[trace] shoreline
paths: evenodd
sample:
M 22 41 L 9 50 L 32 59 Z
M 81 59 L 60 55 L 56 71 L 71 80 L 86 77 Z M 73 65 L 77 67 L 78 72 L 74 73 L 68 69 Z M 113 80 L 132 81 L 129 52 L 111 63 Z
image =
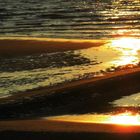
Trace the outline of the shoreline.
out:
M 103 45 L 109 41 L 110 40 L 90 40 L 66 39 L 60 39 L 42 38 L 36 38 L 28 37 L 30 38 L 24 37 L 10 37 L 4 38 L 0 37 L 0 55 L 3 56 L 13 56 L 24 55 L 28 55 L 42 53 L 49 53 L 61 51 L 68 51 L 73 50 L 84 49 L 92 47 L 98 47 L 102 45 Z
M 0 117 L 0 120 L 14 119 L 18 119 L 18 118 L 22 119 L 35 118 L 47 116 L 54 116 L 68 114 L 81 114 L 93 112 L 99 112 L 101 113 L 114 111 L 114 109 L 109 103 L 123 96 L 127 96 L 140 91 L 139 83 L 140 81 L 140 68 L 136 68 L 134 69 L 124 70 L 114 73 L 110 74 L 110 73 L 103 77 L 93 78 L 84 80 L 76 81 L 69 83 L 48 88 L 44 88 L 25 92 L 17 94 L 7 98 L 0 99 L 0 111 L 3 112 Z M 118 107 L 118 112 L 120 109 L 120 112 L 126 110 L 133 110 L 133 107 Z M 139 111 L 139 108 L 135 109 L 136 112 Z
M 4 103 L 5 101 L 9 101 L 14 99 L 15 97 L 15 101 L 17 99 L 23 99 L 27 97 L 27 99 L 31 97 L 38 96 L 44 96 L 56 94 L 55 91 L 58 92 L 64 91 L 66 90 L 79 88 L 83 86 L 88 85 L 95 84 L 95 85 L 101 82 L 105 83 L 109 81 L 115 82 L 114 81 L 114 80 L 118 80 L 124 77 L 125 78 L 127 79 L 130 76 L 134 77 L 138 75 L 140 75 L 140 67 L 135 67 L 137 68 L 132 68 L 125 70 L 120 70 L 112 73 L 108 73 L 103 76 L 99 77 L 95 77 L 87 79 L 83 79 L 76 81 L 72 81 L 67 83 L 59 84 L 55 86 L 49 87 L 45 87 L 29 90 L 28 90 L 24 92 L 14 94 L 16 95 L 9 96 L 5 98 L 0 98 L 0 105 Z
M 109 102 L 118 98 L 125 96 L 130 95 L 140 90 L 139 84 L 140 80 L 140 67 L 135 67 L 137 68 L 123 69 L 112 73 L 108 73 L 101 77 L 97 77 L 88 79 L 84 79 L 67 83 L 57 85 L 53 87 L 46 87 L 18 93 L 9 97 L 4 98 L 0 98 L 0 112 L 2 112 L 0 119 L 0 132 L 10 130 L 12 131 L 25 132 L 25 130 L 32 133 L 35 132 L 64 132 L 77 133 L 81 132 L 102 133 L 102 132 L 109 133 L 140 133 L 140 126 L 134 126 L 124 127 L 122 132 L 122 127 L 111 124 L 82 123 L 80 122 L 67 122 L 55 120 L 47 120 L 40 118 L 46 116 L 46 117 L 67 114 L 82 114 L 96 111 L 103 112 L 108 112 L 112 111 L 112 107 L 110 107 Z M 45 52 L 50 53 L 48 52 L 63 51 L 77 49 L 81 49 L 91 47 L 94 45 L 101 46 L 103 42 L 97 44 L 97 42 L 82 42 L 74 41 L 70 42 L 67 40 L 57 40 L 53 41 L 49 40 L 43 42 L 40 47 L 38 45 L 43 41 L 26 39 L 21 40 L 5 39 L 0 39 L 0 54 L 6 56 L 22 55 L 36 53 Z M 24 49 L 18 50 L 16 49 L 22 44 L 24 48 L 24 44 L 30 51 Z M 54 45 L 50 50 L 47 46 L 52 44 Z M 32 46 L 38 48 L 32 51 Z M 68 43 L 70 46 L 63 48 L 63 44 L 66 47 Z M 12 43 L 14 47 L 8 46 Z M 136 111 L 140 111 L 139 107 Z M 4 51 L 4 46 L 7 47 Z M 9 53 L 7 51 L 10 47 Z M 37 52 L 39 48 L 40 52 Z M 23 43 L 27 42 L 27 44 Z M 124 110 L 126 109 L 124 106 Z
M 90 123 L 74 122 L 70 122 L 54 120 L 49 120 L 38 119 L 34 120 L 25 120 L 7 121 L 0 121 L 0 132 L 8 131 L 23 132 L 29 132 L 33 133 L 38 132 L 44 133 L 42 132 L 50 132 L 67 133 L 88 133 L 106 133 L 110 134 L 117 133 L 123 134 L 124 133 L 132 133 L 132 134 L 140 132 L 140 126 L 134 125 L 122 125 L 110 124 Z

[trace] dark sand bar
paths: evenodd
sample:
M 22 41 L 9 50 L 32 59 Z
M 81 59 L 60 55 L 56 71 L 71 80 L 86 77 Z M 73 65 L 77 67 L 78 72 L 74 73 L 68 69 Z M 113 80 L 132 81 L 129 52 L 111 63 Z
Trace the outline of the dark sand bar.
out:
M 45 53 L 54 52 L 65 51 L 81 49 L 92 47 L 97 47 L 102 45 L 106 43 L 108 41 L 102 40 L 84 40 L 66 39 L 59 39 L 35 38 L 20 38 L 22 37 L 14 38 L 11 37 L 7 38 L 0 38 L 0 56 L 10 56 L 23 55 L 27 55 L 37 53 Z

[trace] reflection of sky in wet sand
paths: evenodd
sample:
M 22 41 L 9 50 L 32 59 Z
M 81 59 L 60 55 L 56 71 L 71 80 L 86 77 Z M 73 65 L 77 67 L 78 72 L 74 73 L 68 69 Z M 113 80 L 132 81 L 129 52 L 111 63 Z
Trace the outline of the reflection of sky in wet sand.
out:
M 61 116 L 49 117 L 45 119 L 58 121 L 71 122 L 75 122 L 88 123 L 105 124 L 111 124 L 124 125 L 128 126 L 129 125 L 140 125 L 140 116 L 138 114 L 134 114 L 131 112 L 123 112 L 125 113 L 117 114 L 93 114 L 77 115 L 67 115 Z
M 121 39 L 113 40 L 103 46 L 100 47 L 95 49 L 96 48 L 86 49 L 88 50 L 79 51 L 81 55 L 85 56 L 83 57 L 88 57 L 91 61 L 95 55 L 96 57 L 97 55 L 97 60 L 104 63 L 103 66 L 108 68 L 112 66 L 115 67 L 121 66 L 130 65 L 133 67 L 135 65 L 139 62 L 139 55 L 140 45 L 140 41 L 139 39 L 129 38 L 119 38 Z
M 139 39 L 123 38 L 124 39 L 117 40 L 112 43 L 113 45 L 111 46 L 117 46 L 118 49 L 122 51 L 123 56 L 120 57 L 120 61 L 118 62 L 117 63 L 117 64 L 122 65 L 129 65 L 129 67 L 133 67 L 135 65 L 139 63 L 139 55 L 140 45 L 140 41 Z M 125 96 L 120 99 L 116 100 L 113 102 L 112 103 L 113 105 L 118 106 L 126 106 L 124 107 L 131 106 L 136 107 L 137 105 L 137 108 L 140 104 L 140 94 L 138 93 L 134 93 L 134 94 L 129 96 Z M 122 58 L 122 62 L 121 60 Z
M 120 99 L 113 101 L 112 104 L 116 106 L 122 106 L 127 107 L 128 106 L 135 107 L 139 107 L 140 105 L 140 93 L 136 93 L 134 94 L 129 96 L 125 96 Z
M 124 65 L 132 64 L 133 65 L 137 64 L 139 61 L 138 51 L 140 50 L 140 41 L 139 39 L 129 38 L 123 38 L 116 40 L 112 41 L 112 47 L 118 50 L 119 52 L 120 50 L 120 56 L 118 60 L 112 62 L 114 63 L 114 64 L 119 66 Z
M 3 66 L 7 65 L 10 70 L 9 71 L 6 71 L 1 68 L 0 77 L 0 93 L 2 97 L 9 95 L 13 93 L 25 91 L 30 89 L 34 89 L 40 87 L 50 86 L 58 84 L 75 80 L 85 79 L 93 77 L 104 76 L 106 73 L 113 72 L 118 68 L 131 67 L 135 67 L 139 62 L 139 58 L 140 40 L 131 38 L 123 38 L 111 41 L 110 41 L 104 45 L 99 47 L 93 47 L 91 48 L 72 51 L 51 53 L 47 54 L 41 54 L 37 56 L 31 56 L 16 58 L 10 58 L 7 63 L 7 59 L 3 59 Z M 29 69 L 24 69 L 24 64 L 27 68 Z M 41 65 L 45 65 L 44 67 L 40 67 Z M 18 67 L 16 66 L 18 61 Z M 10 68 L 10 64 L 13 67 Z M 64 57 L 62 60 L 62 55 Z M 27 62 L 29 64 L 26 66 Z

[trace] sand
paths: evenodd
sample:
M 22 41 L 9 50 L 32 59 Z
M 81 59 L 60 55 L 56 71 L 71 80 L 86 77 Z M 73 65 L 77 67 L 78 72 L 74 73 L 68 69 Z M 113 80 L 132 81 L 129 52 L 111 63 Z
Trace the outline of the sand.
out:
M 132 79 L 129 78 L 136 79 L 134 80 L 139 81 L 140 72 L 140 68 L 138 67 L 136 67 L 136 68 L 120 70 L 115 72 L 105 74 L 104 76 L 91 78 L 87 79 L 77 80 L 79 81 L 72 81 L 68 83 L 61 84 L 51 87 L 45 87 L 37 89 L 30 90 L 22 93 L 18 93 L 12 96 L 10 96 L 6 98 L 0 98 L 0 104 L 4 104 L 4 102 L 7 102 L 11 100 L 13 101 L 14 99 L 17 100 L 24 99 L 25 96 L 25 99 L 28 98 L 41 95 L 40 96 L 47 96 L 58 93 L 58 94 L 65 91 L 68 91 L 76 89 L 81 90 L 84 88 L 93 88 L 101 86 L 103 87 L 107 84 L 119 84 L 116 82 L 121 81 L 122 81 L 123 84 L 124 80 L 126 83 L 129 79 L 129 82 L 135 82 L 130 80 Z M 125 82 L 124 85 L 119 85 L 120 87 L 123 86 L 127 86 Z M 111 86 L 110 87 L 111 89 Z M 113 87 L 112 88 L 113 90 Z
M 27 91 L 23 93 L 20 93 L 4 99 L 0 99 L 0 112 L 3 112 L 0 116 L 0 120 L 7 119 L 19 119 L 17 118 L 23 119 L 52 116 L 58 115 L 71 114 L 81 114 L 93 112 L 103 113 L 110 112 L 114 109 L 109 103 L 123 96 L 127 96 L 137 92 L 140 90 L 139 84 L 140 80 L 140 71 L 139 67 L 134 69 L 124 70 L 115 73 L 105 75 L 107 76 L 97 78 L 93 78 L 85 80 L 81 80 L 61 85 L 61 84 L 54 87 L 37 89 L 38 90 Z M 134 110 L 134 108 L 128 107 L 124 107 L 119 110 L 126 110 L 124 109 Z M 135 111 L 139 111 L 139 108 L 135 108 Z M 97 93 L 97 97 L 96 94 L 94 94 Z
M 0 122 L 0 131 L 4 131 L 9 130 L 17 131 L 36 132 L 78 132 L 90 132 L 95 133 L 99 132 L 112 133 L 136 133 L 140 132 L 140 126 L 135 125 L 127 126 L 120 125 L 106 124 L 87 123 L 73 122 L 72 122 L 49 120 L 37 119 L 39 120 L 22 120 L 10 121 L 6 121 Z
M 8 38 L 0 38 L 0 56 L 8 56 L 27 55 L 39 53 L 47 53 L 54 52 L 65 51 L 72 50 L 83 49 L 93 47 L 98 47 L 106 43 L 108 41 L 104 40 L 87 40 L 63 39 L 58 39 L 40 38 L 26 38 L 20 37 L 14 38 L 10 37 Z
M 109 105 L 108 103 L 125 95 L 129 95 L 140 90 L 139 84 L 140 80 L 140 67 L 135 67 L 137 68 L 120 70 L 113 73 L 106 74 L 105 76 L 76 81 L 64 84 L 61 84 L 54 87 L 44 88 L 28 91 L 14 95 L 10 97 L 4 99 L 0 99 L 0 112 L 2 112 L 0 119 L 0 130 L 3 131 L 7 130 L 22 131 L 33 131 L 38 132 L 42 131 L 61 132 L 102 132 L 113 133 L 122 131 L 122 127 L 120 130 L 120 127 L 108 124 L 104 125 L 87 123 L 72 123 L 60 121 L 42 120 L 40 117 L 55 115 L 72 114 L 76 113 L 78 114 L 87 113 L 93 111 L 99 111 L 103 112 L 110 111 Z M 43 41 L 31 39 L 5 39 L 1 38 L 0 41 L 0 55 L 6 56 L 7 55 L 21 55 L 44 52 L 63 51 L 73 49 L 79 49 L 83 48 L 103 45 L 103 42 L 100 44 L 95 43 L 94 41 L 89 43 L 85 42 L 80 43 L 76 41 L 60 40 L 48 40 Z M 140 126 L 131 126 L 129 130 L 125 127 L 124 132 L 138 133 L 140 130 Z M 91 97 L 96 94 L 92 93 L 99 93 L 99 96 L 95 97 Z M 63 48 L 63 45 L 67 46 L 67 44 L 71 44 L 70 46 Z M 50 46 L 53 44 L 55 46 Z

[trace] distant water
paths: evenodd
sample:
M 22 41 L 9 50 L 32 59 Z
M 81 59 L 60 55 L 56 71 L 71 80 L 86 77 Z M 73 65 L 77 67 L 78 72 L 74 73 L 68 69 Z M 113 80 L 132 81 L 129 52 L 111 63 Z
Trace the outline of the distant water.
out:
M 37 0 L 0 0 L 0 36 L 34 36 L 54 38 L 82 38 L 86 39 L 105 38 L 111 38 L 119 36 L 140 37 L 140 0 L 41 0 L 43 1 Z
M 31 36 L 51 38 L 65 38 L 72 39 L 70 38 L 89 39 L 111 39 L 115 37 L 129 37 L 140 38 L 140 0 L 41 0 L 43 1 L 35 0 L 0 0 L 0 36 Z M 140 42 L 138 42 L 136 51 L 129 47 L 120 48 L 117 44 L 114 49 L 111 44 L 107 44 L 100 47 L 95 47 L 87 49 L 83 49 L 74 51 L 70 51 L 29 55 L 14 57 L 0 57 L 0 98 L 6 97 L 17 93 L 32 89 L 48 86 L 53 86 L 58 84 L 75 80 L 84 79 L 92 77 L 101 76 L 109 72 L 113 72 L 122 67 L 131 65 L 139 65 L 140 57 L 139 58 Z M 132 46 L 136 43 L 130 42 Z

